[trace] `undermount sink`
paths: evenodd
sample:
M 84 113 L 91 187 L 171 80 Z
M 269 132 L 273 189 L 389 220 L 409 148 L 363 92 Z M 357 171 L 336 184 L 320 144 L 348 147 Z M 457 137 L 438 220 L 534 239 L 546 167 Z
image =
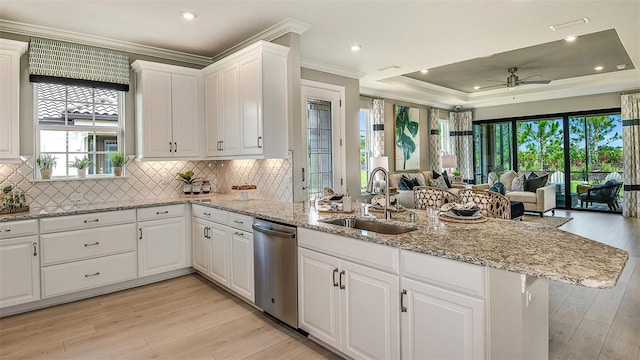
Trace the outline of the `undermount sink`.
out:
M 399 225 L 361 219 L 351 218 L 345 218 L 343 219 L 339 219 L 323 221 L 325 223 L 363 230 L 390 235 L 397 235 L 417 230 L 417 228 L 408 226 Z

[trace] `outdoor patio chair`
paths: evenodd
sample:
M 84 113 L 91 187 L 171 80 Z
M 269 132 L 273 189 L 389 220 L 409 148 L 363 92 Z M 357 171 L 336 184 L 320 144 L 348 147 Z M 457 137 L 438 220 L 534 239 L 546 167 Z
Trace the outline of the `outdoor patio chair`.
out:
M 587 192 L 580 195 L 581 207 L 584 207 L 585 203 L 588 206 L 594 203 L 606 203 L 610 211 L 614 211 L 618 210 L 618 195 L 623 184 L 622 182 L 618 182 L 614 179 L 611 179 L 602 184 L 596 185 L 590 188 Z

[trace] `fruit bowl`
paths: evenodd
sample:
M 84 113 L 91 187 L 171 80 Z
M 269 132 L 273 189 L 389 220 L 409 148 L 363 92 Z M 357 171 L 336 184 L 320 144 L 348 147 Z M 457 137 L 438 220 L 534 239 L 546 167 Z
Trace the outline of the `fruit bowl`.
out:
M 460 216 L 472 216 L 478 212 L 479 211 L 479 207 L 476 207 L 478 206 L 466 209 L 456 208 L 451 208 L 451 210 L 455 215 Z

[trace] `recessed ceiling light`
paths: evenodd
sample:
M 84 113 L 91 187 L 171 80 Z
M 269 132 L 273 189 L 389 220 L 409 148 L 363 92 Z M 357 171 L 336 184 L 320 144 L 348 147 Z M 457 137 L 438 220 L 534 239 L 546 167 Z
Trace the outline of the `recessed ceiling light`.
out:
M 602 66 L 597 66 L 593 68 L 595 69 L 593 70 L 600 71 L 604 69 L 604 67 Z
M 481 87 L 477 85 L 473 87 L 475 90 L 481 89 L 479 88 Z
M 567 36 L 569 37 L 565 38 L 565 41 L 570 42 L 572 42 L 576 40 L 577 38 L 577 36 Z
M 427 69 L 422 69 L 420 72 L 423 74 L 427 74 L 429 70 Z
M 197 14 L 193 12 L 189 11 L 181 11 L 180 14 L 182 18 L 189 21 L 194 20 L 197 16 Z
M 617 64 L 617 69 L 620 70 L 622 70 L 626 68 L 626 64 L 619 64 L 618 66 Z
M 352 52 L 356 52 L 360 50 L 361 50 L 362 46 L 357 44 L 353 45 L 350 48 Z

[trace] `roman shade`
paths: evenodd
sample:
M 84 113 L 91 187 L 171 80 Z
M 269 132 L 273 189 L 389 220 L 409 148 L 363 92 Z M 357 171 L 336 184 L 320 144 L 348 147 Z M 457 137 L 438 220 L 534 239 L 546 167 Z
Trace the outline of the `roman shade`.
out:
M 29 70 L 31 82 L 42 82 L 67 85 L 94 87 L 124 91 L 129 91 L 129 61 L 127 53 L 83 45 L 36 38 L 31 40 L 29 50 Z

